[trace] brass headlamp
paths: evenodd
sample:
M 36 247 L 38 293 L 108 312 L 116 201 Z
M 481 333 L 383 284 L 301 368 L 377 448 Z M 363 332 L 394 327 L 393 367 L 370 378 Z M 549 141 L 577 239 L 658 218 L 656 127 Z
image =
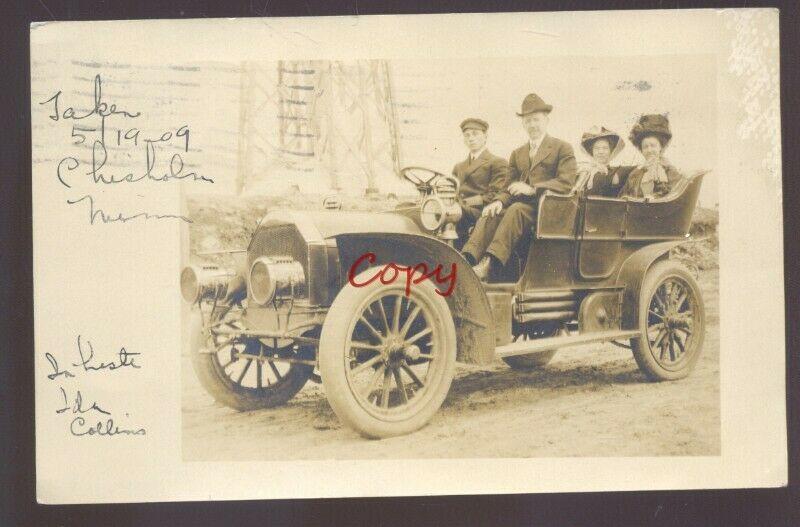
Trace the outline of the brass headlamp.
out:
M 457 201 L 459 182 L 454 176 L 442 176 L 435 181 L 432 195 L 423 200 L 420 208 L 421 222 L 426 230 L 439 233 L 439 237 L 446 240 L 456 240 L 458 236 L 454 225 L 460 220 L 463 211 Z
M 200 265 L 189 265 L 182 270 L 180 277 L 180 284 L 182 297 L 188 303 L 195 303 L 204 300 L 221 300 L 228 294 L 232 281 L 238 275 L 234 270 L 228 269 L 212 264 L 202 264 Z

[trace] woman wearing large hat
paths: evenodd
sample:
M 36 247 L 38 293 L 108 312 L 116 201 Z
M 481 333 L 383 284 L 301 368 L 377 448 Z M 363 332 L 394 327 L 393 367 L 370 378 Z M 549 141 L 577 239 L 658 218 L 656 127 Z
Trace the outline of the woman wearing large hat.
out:
M 577 185 L 586 189 L 587 194 L 612 197 L 616 197 L 625 183 L 633 167 L 610 166 L 611 162 L 626 145 L 618 134 L 602 126 L 595 126 L 581 136 L 581 145 L 583 149 L 592 159 L 589 163 L 581 163 L 578 169 L 579 180 L 586 183 Z
M 631 173 L 620 192 L 619 196 L 644 197 L 661 197 L 667 195 L 682 177 L 680 173 L 664 158 L 663 154 L 672 137 L 667 116 L 658 114 L 642 115 L 631 131 L 630 140 L 645 157 L 645 163 L 635 168 Z

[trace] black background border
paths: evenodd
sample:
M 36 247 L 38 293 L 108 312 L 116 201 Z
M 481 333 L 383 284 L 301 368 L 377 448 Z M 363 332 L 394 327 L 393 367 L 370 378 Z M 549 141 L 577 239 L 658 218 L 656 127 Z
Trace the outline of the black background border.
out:
M 125 2 L 40 0 L 0 6 L 1 79 L 0 108 L 5 118 L 0 126 L 0 212 L 1 216 L 0 275 L 0 433 L 2 437 L 0 525 L 112 525 L 219 525 L 242 524 L 281 525 L 509 525 L 723 525 L 727 526 L 800 525 L 799 449 L 798 443 L 800 396 L 798 389 L 798 271 L 798 183 L 791 168 L 800 166 L 800 99 L 799 16 L 797 0 L 782 2 L 742 1 L 575 0 L 503 1 L 385 1 L 293 0 L 171 1 L 140 0 Z M 212 502 L 98 505 L 44 506 L 35 502 L 35 466 L 33 364 L 33 325 L 29 25 L 31 21 L 59 20 L 112 20 L 119 19 L 307 16 L 473 12 L 571 11 L 576 10 L 703 8 L 711 7 L 780 7 L 781 98 L 784 214 L 784 249 L 787 344 L 787 401 L 789 440 L 789 488 L 762 489 L 389 498 Z M 758 211 L 741 211 L 757 218 Z

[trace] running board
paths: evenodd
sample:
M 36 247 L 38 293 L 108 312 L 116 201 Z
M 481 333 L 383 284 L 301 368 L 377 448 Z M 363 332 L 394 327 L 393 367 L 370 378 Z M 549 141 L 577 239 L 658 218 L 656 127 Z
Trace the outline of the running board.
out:
M 592 343 L 621 339 L 627 339 L 639 336 L 640 330 L 614 330 L 610 331 L 593 332 L 582 334 L 550 337 L 546 338 L 513 342 L 496 348 L 495 355 L 500 358 L 518 355 L 523 355 L 551 351 L 556 349 Z

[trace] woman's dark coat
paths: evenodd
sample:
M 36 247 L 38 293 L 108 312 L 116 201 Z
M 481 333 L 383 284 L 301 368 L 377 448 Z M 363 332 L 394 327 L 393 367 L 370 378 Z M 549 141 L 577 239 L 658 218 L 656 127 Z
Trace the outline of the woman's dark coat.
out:
M 590 178 L 591 188 L 588 188 L 586 194 L 593 196 L 617 197 L 627 181 L 631 173 L 636 167 L 632 166 L 609 166 L 607 173 L 597 172 Z
M 625 184 L 619 193 L 619 197 L 627 196 L 640 198 L 644 196 L 641 186 L 641 182 L 647 171 L 647 167 L 643 165 L 633 169 L 630 173 Z M 662 165 L 667 176 L 668 182 L 655 182 L 652 197 L 662 197 L 668 194 L 682 177 L 676 168 L 668 164 Z

